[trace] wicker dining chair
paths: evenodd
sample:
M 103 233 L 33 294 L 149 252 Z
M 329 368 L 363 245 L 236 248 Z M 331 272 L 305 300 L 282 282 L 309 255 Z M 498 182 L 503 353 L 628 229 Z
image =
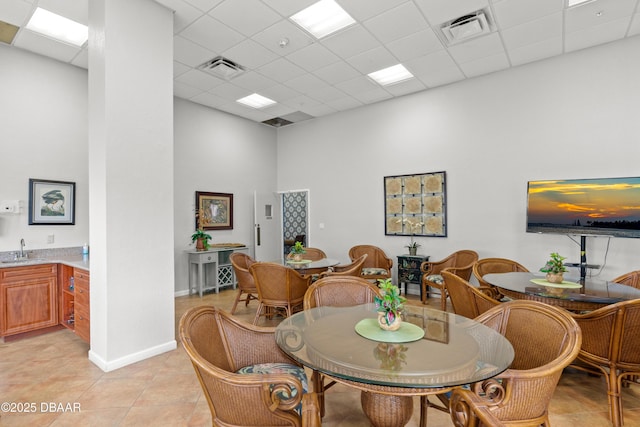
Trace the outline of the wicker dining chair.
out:
M 220 427 L 239 426 L 306 426 L 313 427 L 321 425 L 319 406 L 316 393 L 303 391 L 306 378 L 303 367 L 288 357 L 277 345 L 274 336 L 275 329 L 253 326 L 234 318 L 229 314 L 211 305 L 190 308 L 182 317 L 179 324 L 179 335 L 183 346 L 191 361 L 207 401 L 212 417 L 212 425 Z
M 303 254 L 303 258 L 308 260 L 315 261 L 325 258 L 327 258 L 326 253 L 320 249 L 311 247 L 304 247 L 305 253 Z
M 604 375 L 606 380 L 610 417 L 613 427 L 623 426 L 623 411 L 621 394 L 625 380 L 637 378 L 640 374 L 640 299 L 618 302 L 584 314 L 573 314 L 574 318 L 582 330 L 583 336 L 582 346 L 575 363 L 571 366 L 593 374 Z
M 319 275 L 320 278 L 330 276 L 349 276 L 362 277 L 362 272 L 363 266 L 368 254 L 363 254 L 363 255 L 351 263 L 344 265 L 337 265 L 332 267 L 328 270 L 323 272 Z
M 279 264 L 266 262 L 258 262 L 251 265 L 249 269 L 253 276 L 258 295 L 259 305 L 254 320 L 253 325 L 257 324 L 260 316 L 270 316 L 277 312 L 281 313 L 284 317 L 288 317 L 298 310 L 302 309 L 304 295 L 307 290 L 312 279 L 311 276 L 303 276 L 293 269 Z
M 480 315 L 475 320 L 498 331 L 510 341 L 514 349 L 514 360 L 508 369 L 494 378 L 471 385 L 470 389 L 458 388 L 453 391 L 450 401 L 450 414 L 455 426 L 515 426 L 519 427 L 549 425 L 548 406 L 564 368 L 572 362 L 579 352 L 582 340 L 582 334 L 579 326 L 568 311 L 536 301 L 524 300 L 515 300 L 500 304 Z
M 380 289 L 369 281 L 361 277 L 347 276 L 327 276 L 319 279 L 311 285 L 305 294 L 304 299 L 304 310 L 324 306 L 344 307 L 357 305 L 374 302 L 374 297 L 380 294 Z M 317 371 L 313 371 L 313 382 L 314 392 L 317 394 L 320 406 L 321 416 L 324 416 L 324 392 L 329 388 L 335 384 L 335 381 L 326 381 L 325 377 Z
M 490 289 L 493 294 L 493 299 L 502 299 L 504 296 L 500 294 L 498 288 L 484 280 L 483 276 L 487 274 L 494 273 L 517 272 L 530 272 L 527 268 L 515 261 L 504 258 L 483 258 L 474 263 L 472 270 L 474 276 L 482 288 Z
M 450 298 L 451 304 L 455 313 L 471 319 L 473 319 L 492 308 L 501 303 L 462 278 L 445 269 L 441 273 L 445 283 Z
M 231 310 L 231 314 L 235 313 L 238 303 L 241 301 L 245 302 L 245 306 L 247 306 L 251 300 L 258 300 L 257 291 L 253 277 L 249 269 L 250 266 L 256 262 L 253 258 L 246 254 L 241 252 L 234 252 L 230 255 L 229 259 L 232 265 L 237 283 L 237 295 Z M 245 298 L 241 298 L 244 294 Z
M 440 290 L 441 308 L 442 311 L 446 311 L 447 290 L 443 279 L 440 273 L 447 267 L 450 271 L 466 280 L 470 279 L 473 264 L 478 260 L 478 256 L 477 252 L 470 250 L 461 250 L 453 253 L 439 261 L 426 261 L 421 264 L 421 270 L 423 274 L 421 286 L 422 286 L 422 303 L 425 304 L 428 296 L 428 288 L 433 287 Z
M 393 262 L 381 248 L 371 245 L 357 245 L 350 248 L 349 252 L 349 256 L 352 262 L 365 254 L 368 255 L 363 265 L 362 273 L 362 277 L 375 282 L 379 279 L 384 279 L 391 278 Z
M 614 279 L 612 281 L 616 283 L 622 284 L 636 288 L 640 289 L 640 270 L 636 270 L 625 274 Z

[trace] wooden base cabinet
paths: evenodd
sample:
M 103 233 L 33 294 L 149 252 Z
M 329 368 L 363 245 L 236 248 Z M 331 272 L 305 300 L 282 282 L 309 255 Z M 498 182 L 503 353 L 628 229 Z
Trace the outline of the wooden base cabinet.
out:
M 59 277 L 59 289 L 60 302 L 59 307 L 60 323 L 66 327 L 72 330 L 82 339 L 88 343 L 90 342 L 90 276 L 88 271 L 81 269 L 62 265 Z
M 0 336 L 6 336 L 58 325 L 58 300 L 57 277 L 57 264 L 44 264 L 35 266 L 6 268 L 0 269 Z

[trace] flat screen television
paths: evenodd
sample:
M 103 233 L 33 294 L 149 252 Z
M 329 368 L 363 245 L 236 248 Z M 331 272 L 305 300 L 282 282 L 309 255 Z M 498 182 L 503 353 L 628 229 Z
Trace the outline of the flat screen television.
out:
M 581 179 L 528 181 L 527 200 L 527 232 L 538 233 L 547 233 L 640 238 L 640 177 L 621 178 Z

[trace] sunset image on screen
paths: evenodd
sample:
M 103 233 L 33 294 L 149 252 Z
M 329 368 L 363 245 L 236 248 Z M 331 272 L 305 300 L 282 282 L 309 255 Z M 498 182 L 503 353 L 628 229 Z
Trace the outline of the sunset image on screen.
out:
M 627 230 L 636 234 L 640 233 L 640 177 L 636 178 L 618 178 L 548 181 L 532 181 L 528 183 L 528 199 L 527 222 L 528 231 L 539 232 L 550 231 L 543 228 L 567 228 L 569 233 L 581 228 L 585 233 L 602 234 L 613 234 Z

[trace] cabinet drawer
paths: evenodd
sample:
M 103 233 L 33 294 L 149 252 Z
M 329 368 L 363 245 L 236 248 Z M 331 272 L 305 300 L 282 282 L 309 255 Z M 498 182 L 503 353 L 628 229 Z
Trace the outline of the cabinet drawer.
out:
M 88 312 L 84 310 L 80 309 L 76 306 L 75 315 L 75 333 L 82 339 L 87 342 L 90 342 L 90 318 Z
M 77 281 L 85 281 L 88 283 L 90 279 L 90 274 L 87 270 L 77 269 L 74 269 L 74 276 Z
M 22 267 L 0 268 L 0 281 L 28 279 L 36 277 L 46 277 L 57 274 L 57 264 L 42 264 L 36 265 Z

